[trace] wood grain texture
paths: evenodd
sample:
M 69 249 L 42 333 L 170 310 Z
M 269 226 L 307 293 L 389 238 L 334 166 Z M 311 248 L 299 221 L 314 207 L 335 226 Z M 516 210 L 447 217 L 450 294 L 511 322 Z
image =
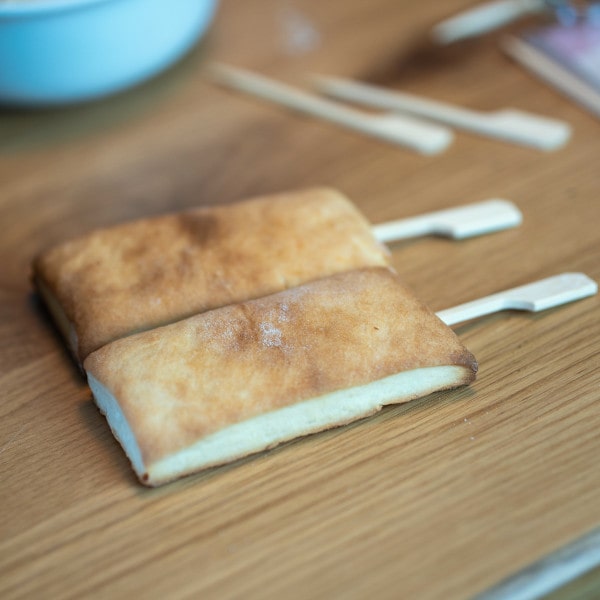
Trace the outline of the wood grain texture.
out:
M 148 598 L 370 597 L 459 598 L 470 597 L 600 524 L 599 483 L 600 300 L 596 297 L 540 314 L 500 314 L 455 328 L 461 339 L 480 361 L 479 379 L 471 388 L 433 395 L 354 424 L 297 441 L 261 455 L 153 490 L 141 489 L 30 285 L 30 260 L 42 248 L 97 227 L 169 211 L 313 185 L 332 185 L 350 196 L 373 223 L 493 197 L 508 197 L 521 207 L 525 220 L 521 228 L 458 243 L 432 238 L 393 244 L 393 263 L 406 282 L 435 310 L 564 271 L 582 271 L 600 281 L 599 200 L 600 122 L 539 83 L 499 53 L 495 35 L 442 52 L 426 47 L 426 27 L 470 2 L 455 0 L 443 3 L 404 0 L 330 1 L 223 0 L 211 36 L 176 68 L 139 88 L 100 103 L 53 111 L 0 110 L 0 334 L 0 597 L 5 598 L 127 598 L 136 593 Z M 460 133 L 447 153 L 428 158 L 214 87 L 201 78 L 206 57 L 257 70 L 298 85 L 308 71 L 353 76 L 483 110 L 511 106 L 568 120 L 574 126 L 573 140 L 562 150 L 549 154 Z M 299 16 L 309 21 L 317 35 L 311 49 L 290 45 L 290 29 Z

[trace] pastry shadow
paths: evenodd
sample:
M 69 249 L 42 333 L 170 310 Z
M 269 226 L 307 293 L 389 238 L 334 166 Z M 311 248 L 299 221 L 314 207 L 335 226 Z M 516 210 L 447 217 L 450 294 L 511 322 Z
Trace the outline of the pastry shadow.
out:
M 28 303 L 31 310 L 36 316 L 45 329 L 54 340 L 56 347 L 59 348 L 65 362 L 68 366 L 73 381 L 78 384 L 86 383 L 85 373 L 76 361 L 66 345 L 65 341 L 41 296 L 36 291 L 31 291 L 28 297 Z

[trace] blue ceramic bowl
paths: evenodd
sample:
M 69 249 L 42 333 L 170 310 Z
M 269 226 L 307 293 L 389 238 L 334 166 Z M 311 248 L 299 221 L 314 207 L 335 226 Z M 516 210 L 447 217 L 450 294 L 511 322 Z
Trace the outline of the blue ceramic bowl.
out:
M 131 87 L 161 72 L 180 58 L 192 47 L 208 28 L 218 0 L 20 0 L 0 1 L 0 103 L 5 105 L 32 106 L 50 106 L 92 100 Z

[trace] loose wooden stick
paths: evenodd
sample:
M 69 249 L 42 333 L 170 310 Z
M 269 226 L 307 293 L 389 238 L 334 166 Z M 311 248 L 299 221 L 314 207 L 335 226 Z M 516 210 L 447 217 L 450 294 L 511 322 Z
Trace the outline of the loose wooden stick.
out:
M 505 310 L 522 310 L 536 312 L 544 310 L 596 294 L 598 290 L 597 283 L 582 273 L 566 273 L 514 288 L 448 309 L 438 312 L 437 316 L 448 325 L 453 325 L 486 315 Z
M 210 79 L 224 86 L 268 100 L 298 111 L 395 144 L 414 149 L 424 154 L 435 154 L 445 150 L 452 140 L 453 136 L 450 130 L 441 126 L 423 122 L 413 118 L 394 114 L 374 115 L 355 110 L 310 94 L 251 72 L 225 65 L 213 63 L 207 68 L 206 73 Z
M 492 199 L 481 202 L 429 213 L 405 219 L 375 225 L 372 229 L 376 238 L 383 243 L 398 240 L 433 234 L 459 239 L 490 233 L 519 225 L 522 221 L 522 214 L 513 203 L 507 200 L 499 199 Z
M 541 12 L 547 9 L 547 2 L 543 0 L 492 0 L 462 12 L 439 23 L 432 30 L 432 39 L 439 44 L 449 44 L 465 38 L 475 37 L 494 30 L 529 14 Z
M 319 91 L 336 98 L 356 102 L 379 109 L 394 110 L 426 118 L 483 135 L 548 151 L 558 149 L 566 143 L 570 136 L 570 126 L 564 122 L 512 109 L 508 109 L 487 113 L 479 112 L 416 96 L 366 84 L 356 81 L 316 75 L 313 79 Z

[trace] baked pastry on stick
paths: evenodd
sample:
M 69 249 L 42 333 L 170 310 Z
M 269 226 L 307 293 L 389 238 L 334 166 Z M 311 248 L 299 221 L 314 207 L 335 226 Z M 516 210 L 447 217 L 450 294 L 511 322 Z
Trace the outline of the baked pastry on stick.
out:
M 436 391 L 470 383 L 475 377 L 478 363 L 450 329 L 401 284 L 397 276 L 388 268 L 367 268 L 330 276 L 268 296 L 212 310 L 161 328 L 117 340 L 92 353 L 83 363 L 96 402 L 128 456 L 141 482 L 153 486 L 269 448 L 287 440 L 347 423 L 379 411 L 383 405 L 404 402 Z
M 180 213 L 145 219 L 96 231 L 58 246 L 38 256 L 33 265 L 34 281 L 75 356 L 81 362 L 90 352 L 118 338 L 173 322 L 210 309 L 266 295 L 335 273 L 362 267 L 387 265 L 389 255 L 384 246 L 375 240 L 369 223 L 344 195 L 330 189 L 311 189 L 303 191 L 264 197 L 229 205 L 200 208 Z

